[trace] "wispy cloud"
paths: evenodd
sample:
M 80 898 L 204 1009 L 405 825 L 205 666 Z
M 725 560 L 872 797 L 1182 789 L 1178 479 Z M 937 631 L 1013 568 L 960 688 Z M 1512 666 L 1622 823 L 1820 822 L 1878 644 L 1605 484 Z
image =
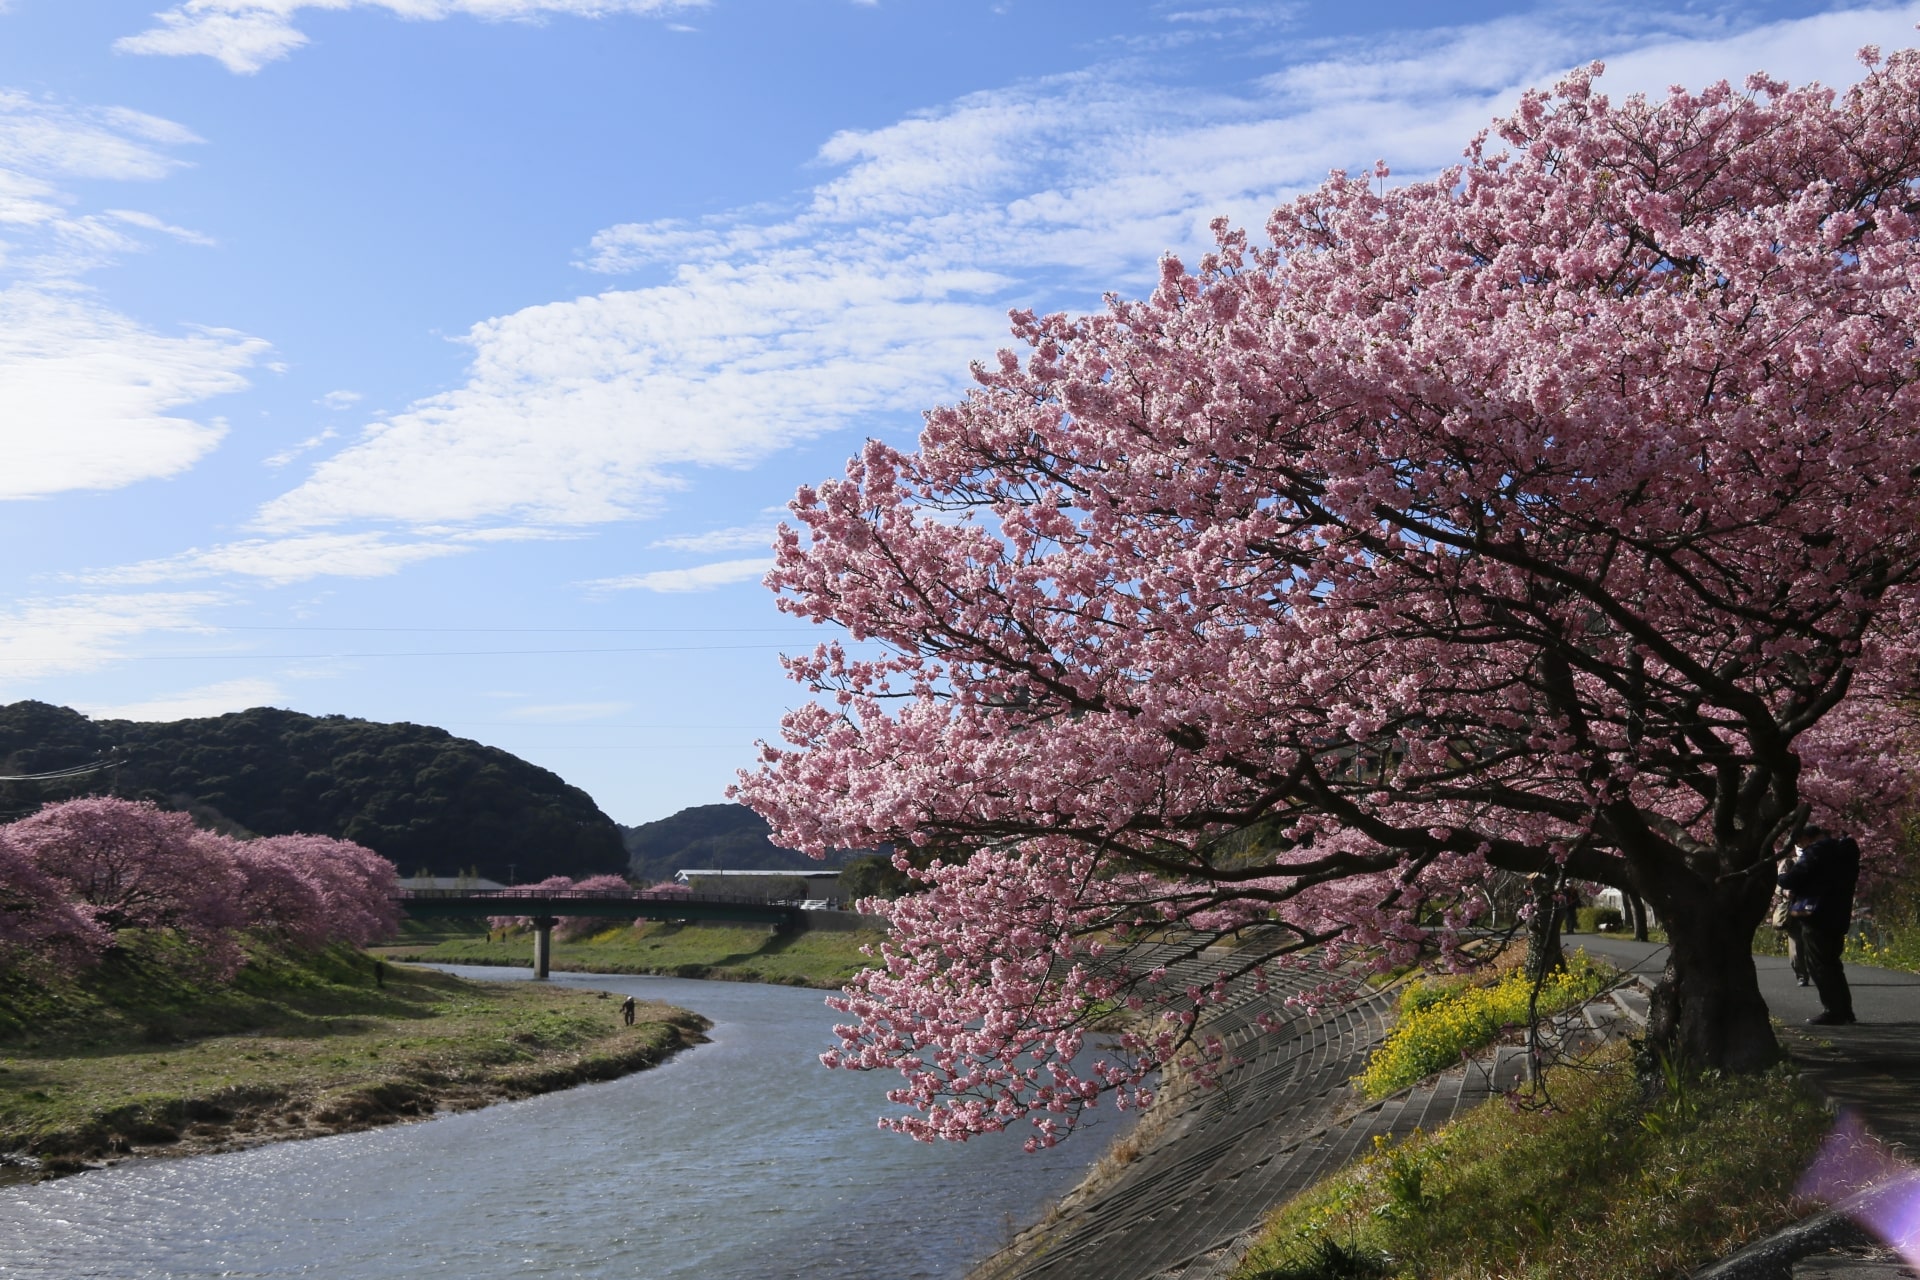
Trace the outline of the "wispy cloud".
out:
M 696 534 L 675 535 L 653 541 L 649 544 L 651 548 L 684 551 L 706 554 L 739 550 L 765 550 L 773 545 L 777 527 L 772 524 L 748 526 L 739 526 Z
M 363 395 L 355 391 L 342 389 L 329 392 L 322 396 L 316 403 L 330 410 L 343 411 L 351 408 L 363 399 Z
M 332 428 L 328 428 L 262 460 L 262 465 L 276 469 L 284 466 L 306 453 L 338 437 L 338 431 Z
M 254 707 L 280 704 L 284 696 L 282 689 L 273 681 L 257 678 L 239 678 L 131 703 L 109 704 L 85 703 L 75 707 L 93 718 L 145 722 L 160 722 L 217 716 Z
M 7 423 L 7 464 L 0 468 L 0 499 L 36 498 L 71 490 L 108 489 L 183 472 L 218 443 L 225 431 L 223 423 L 177 416 L 168 411 L 247 386 L 244 371 L 264 355 L 268 344 L 227 331 L 202 330 L 179 336 L 159 336 L 101 304 L 88 292 L 21 284 L 0 290 L 0 421 Z
M 159 25 L 115 41 L 117 51 L 139 54 L 212 57 L 236 74 L 252 74 L 304 46 L 309 39 L 294 23 L 301 10 L 379 9 L 409 20 L 441 20 L 458 14 L 489 20 L 537 21 L 556 14 L 595 18 L 616 14 L 667 14 L 704 6 L 705 0 L 190 0 L 154 15 Z
M 466 384 L 381 420 L 259 513 L 261 528 L 284 533 L 356 522 L 589 524 L 652 512 L 698 468 L 745 466 L 800 440 L 853 425 L 910 424 L 913 412 L 965 389 L 967 364 L 1001 344 L 1009 305 L 1084 305 L 1104 289 L 1149 286 L 1160 251 L 1204 248 L 1213 215 L 1258 227 L 1279 200 L 1318 181 L 1328 169 L 1388 160 L 1401 174 L 1439 169 L 1522 88 L 1602 53 L 1615 59 L 1605 87 L 1616 93 L 1775 67 L 1793 78 L 1852 78 L 1855 45 L 1901 37 L 1920 8 L 1851 10 L 1737 31 L 1624 6 L 1551 9 L 1492 22 L 1302 52 L 1273 74 L 1234 92 L 1155 82 L 1151 65 L 1131 59 L 972 96 L 878 129 L 835 134 L 818 152 L 829 174 L 783 213 L 758 206 L 699 221 L 657 220 L 608 228 L 595 237 L 584 263 L 608 274 L 674 264 L 667 282 L 530 308 L 477 325 L 464 337 L 474 355 Z M 1284 6 L 1246 5 L 1174 12 L 1180 26 L 1265 28 L 1286 17 Z
M 183 126 L 148 114 L 121 108 L 90 107 L 0 88 L 0 236 L 0 266 L 16 278 L 67 279 L 146 246 L 142 231 L 192 243 L 209 244 L 207 237 L 137 209 L 113 208 L 85 213 L 68 184 L 89 181 L 155 181 L 185 165 L 177 150 L 202 141 Z
M 221 577 L 249 578 L 270 585 L 284 585 L 320 577 L 370 578 L 388 576 L 413 563 L 458 554 L 471 548 L 453 541 L 399 541 L 379 532 L 319 533 L 285 538 L 249 539 L 81 575 L 78 580 L 94 585 L 109 586 L 145 585 Z
M 723 586 L 762 578 L 773 566 L 772 556 L 716 562 L 687 568 L 663 570 L 594 581 L 584 585 L 600 591 L 640 590 L 674 594 L 710 591 Z
M 132 110 L 81 106 L 0 89 L 0 418 L 8 428 L 8 458 L 0 473 L 0 499 L 41 497 L 70 490 L 106 489 L 181 473 L 214 447 L 225 432 L 223 423 L 180 415 L 174 410 L 247 386 L 246 371 L 265 356 L 268 344 L 230 331 L 203 328 L 176 335 L 159 334 L 119 313 L 77 282 L 86 272 L 146 248 L 152 235 L 203 245 L 208 238 L 137 209 L 117 207 L 86 211 L 72 187 L 81 183 L 154 181 L 182 166 L 177 150 L 200 140 L 179 124 Z
M 366 525 L 411 527 L 417 536 L 364 547 L 384 567 L 399 550 L 539 527 L 577 527 L 652 513 L 700 469 L 744 467 L 805 439 L 850 427 L 879 432 L 911 426 L 919 409 L 965 390 L 968 363 L 1002 343 L 1008 306 L 1086 306 L 1102 289 L 1150 287 L 1159 252 L 1204 249 L 1215 214 L 1257 228 L 1279 200 L 1316 182 L 1330 169 L 1386 160 L 1403 176 L 1437 171 L 1521 89 L 1601 54 L 1612 61 L 1603 88 L 1615 94 L 1770 69 L 1794 79 L 1851 80 L 1855 46 L 1902 39 L 1920 8 L 1854 9 L 1733 30 L 1719 17 L 1661 17 L 1625 4 L 1542 10 L 1476 24 L 1284 52 L 1277 70 L 1231 90 L 1156 79 L 1152 60 L 1124 59 L 968 97 L 880 128 L 837 133 L 819 148 L 823 178 L 784 209 L 755 206 L 696 221 L 657 220 L 611 227 L 594 238 L 584 264 L 609 274 L 671 266 L 666 281 L 531 308 L 476 324 L 463 338 L 473 353 L 465 384 L 379 419 L 256 514 L 258 531 L 292 545 L 320 531 Z M 696 591 L 759 574 L 758 559 L 635 575 L 600 587 Z M 1169 25 L 1260 31 L 1286 19 L 1285 6 L 1243 5 L 1174 11 Z M 662 540 L 671 550 L 748 550 L 743 530 Z
M 0 614 L 0 691 L 36 678 L 92 671 L 126 658 L 126 641 L 158 631 L 191 630 L 201 627 L 205 610 L 221 602 L 221 597 L 205 592 L 76 595 L 23 601 Z

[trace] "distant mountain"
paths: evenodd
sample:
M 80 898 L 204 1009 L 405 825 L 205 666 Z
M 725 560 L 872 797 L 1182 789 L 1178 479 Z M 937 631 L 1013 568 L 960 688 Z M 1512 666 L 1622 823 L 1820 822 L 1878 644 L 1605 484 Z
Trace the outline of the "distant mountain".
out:
M 740 804 L 714 804 L 691 807 L 657 821 L 622 829 L 631 877 L 653 882 L 668 878 L 682 868 L 726 869 L 815 870 L 844 864 L 853 853 L 834 854 L 825 863 L 772 843 L 768 825 L 758 814 Z
M 585 793 L 554 774 L 508 753 L 431 727 L 259 708 L 218 717 L 154 723 L 89 719 L 76 711 L 36 701 L 0 706 L 0 774 L 44 773 L 112 758 L 120 766 L 74 779 L 35 783 L 0 783 L 0 819 L 21 816 L 48 801 L 88 794 L 118 794 L 190 812 L 207 826 L 266 835 L 306 832 L 356 840 L 395 862 L 402 874 L 474 871 L 486 878 L 527 882 L 555 874 L 581 875 L 624 871 L 627 859 L 619 828 Z

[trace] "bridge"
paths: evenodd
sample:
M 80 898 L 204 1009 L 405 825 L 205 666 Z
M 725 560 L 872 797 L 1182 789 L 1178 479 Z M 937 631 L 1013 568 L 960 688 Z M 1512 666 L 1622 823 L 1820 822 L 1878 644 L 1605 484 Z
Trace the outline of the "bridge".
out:
M 800 925 L 802 906 L 794 901 L 776 901 L 728 895 L 642 890 L 613 891 L 541 890 L 513 888 L 498 890 L 438 889 L 399 890 L 390 897 L 409 916 L 527 917 L 534 928 L 534 978 L 542 981 L 549 977 L 552 927 L 563 917 L 745 922 L 773 924 L 778 932 L 790 931 Z

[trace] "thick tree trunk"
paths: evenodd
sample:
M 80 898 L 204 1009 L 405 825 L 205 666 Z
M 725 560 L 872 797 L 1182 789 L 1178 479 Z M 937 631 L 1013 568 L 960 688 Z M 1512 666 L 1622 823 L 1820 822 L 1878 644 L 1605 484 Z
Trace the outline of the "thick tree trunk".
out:
M 1627 894 L 1626 899 L 1631 913 L 1634 940 L 1644 942 L 1649 940 L 1647 912 L 1644 900 L 1636 894 Z
M 1771 881 L 1760 880 L 1757 890 L 1750 878 L 1694 887 L 1692 893 L 1672 894 L 1656 903 L 1670 942 L 1668 967 L 1655 992 L 1647 1042 L 1696 1069 L 1715 1068 L 1739 1072 L 1762 1070 L 1779 1059 L 1780 1052 L 1759 987 L 1751 951 L 1752 939 L 1770 897 Z

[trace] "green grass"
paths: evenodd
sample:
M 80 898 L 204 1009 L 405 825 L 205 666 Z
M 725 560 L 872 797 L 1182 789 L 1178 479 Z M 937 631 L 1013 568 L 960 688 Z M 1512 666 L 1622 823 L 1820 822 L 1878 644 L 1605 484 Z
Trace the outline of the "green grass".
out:
M 648 1003 L 634 1029 L 622 1026 L 617 1004 L 592 992 L 518 983 L 477 983 L 390 963 L 377 987 L 373 959 L 340 946 L 310 957 L 259 951 L 230 987 L 218 987 L 181 977 L 153 954 L 116 951 L 77 983 L 34 984 L 12 975 L 0 987 L 0 1152 L 25 1151 L 43 1157 L 49 1172 L 71 1171 L 83 1161 L 155 1146 L 194 1149 L 366 1127 L 447 1107 L 465 1107 L 618 1075 L 658 1060 L 696 1037 L 705 1021 L 669 1006 Z
M 1858 932 L 1848 935 L 1843 960 L 1848 964 L 1867 965 L 1910 972 L 1920 972 L 1920 924 L 1877 928 L 1870 935 Z M 1785 936 L 1780 930 L 1764 924 L 1755 932 L 1752 950 L 1757 955 L 1782 956 L 1786 955 Z
M 1795 1218 L 1792 1184 L 1831 1122 L 1826 1112 L 1784 1067 L 1760 1076 L 1682 1078 L 1650 1100 L 1624 1045 L 1551 1075 L 1550 1105 L 1490 1103 L 1435 1133 L 1378 1145 L 1374 1154 L 1321 1182 L 1271 1215 L 1260 1242 L 1235 1274 L 1235 1280 L 1303 1280 L 1341 1276 L 1417 1277 L 1421 1280 L 1485 1280 L 1492 1277 L 1600 1280 L 1650 1280 L 1677 1276 Z
M 1844 957 L 1846 962 L 1920 973 L 1920 925 L 1908 925 L 1879 930 L 1878 942 L 1858 934 L 1849 937 Z
M 1355 1082 L 1368 1097 L 1381 1098 L 1458 1063 L 1463 1053 L 1469 1054 L 1492 1042 L 1506 1027 L 1525 1024 L 1533 985 L 1518 968 L 1492 973 L 1480 981 L 1464 978 L 1418 979 L 1408 987 L 1399 1000 L 1399 1021 Z M 1539 993 L 1538 1012 L 1544 1016 L 1583 1002 L 1606 986 L 1614 977 L 1613 971 L 1590 960 L 1582 950 L 1568 958 L 1568 969 L 1549 976 Z
M 562 971 L 646 974 L 838 988 L 869 962 L 860 949 L 881 939 L 879 932 L 806 931 L 782 936 L 766 926 L 651 922 L 637 927 L 621 923 L 580 941 L 554 941 L 551 965 Z M 403 944 L 382 950 L 395 957 L 437 963 L 532 965 L 531 933 L 519 932 L 491 941 L 482 933 L 443 940 L 427 947 Z

